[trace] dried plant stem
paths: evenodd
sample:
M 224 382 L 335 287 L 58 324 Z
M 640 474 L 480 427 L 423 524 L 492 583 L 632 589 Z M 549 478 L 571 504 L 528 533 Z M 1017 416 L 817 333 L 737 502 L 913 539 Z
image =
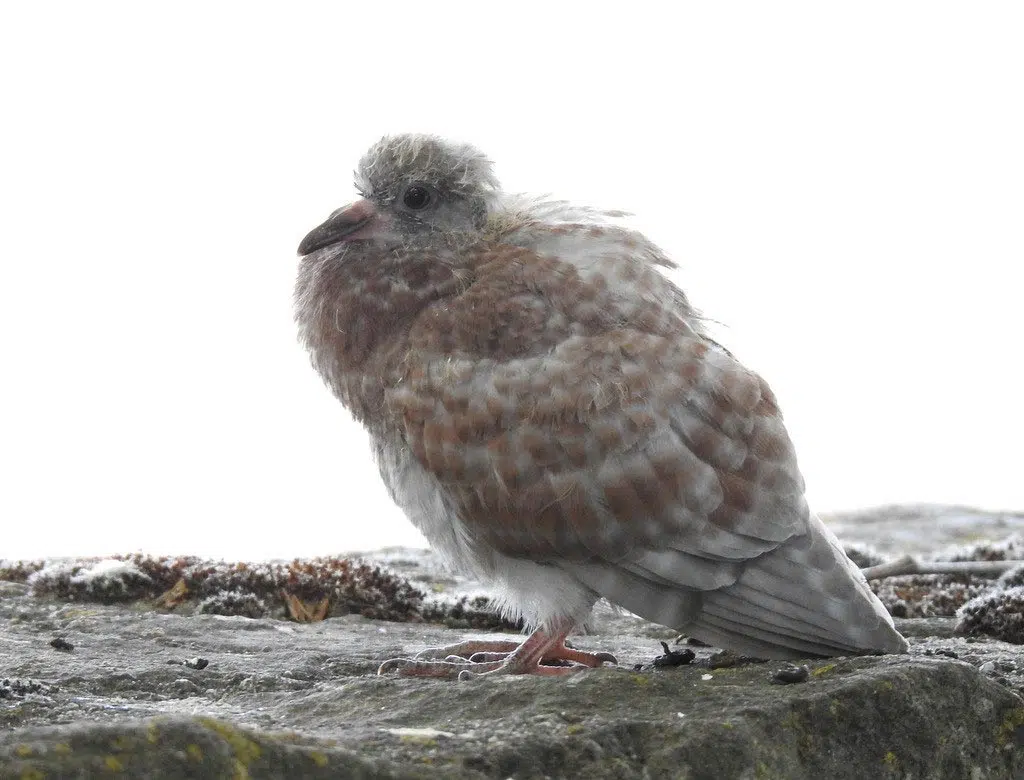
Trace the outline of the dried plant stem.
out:
M 1024 560 L 982 561 L 951 561 L 947 562 L 935 561 L 921 562 L 908 555 L 892 561 L 862 569 L 862 572 L 868 580 L 911 574 L 973 574 L 991 577 L 995 577 L 1007 571 L 1024 565 Z

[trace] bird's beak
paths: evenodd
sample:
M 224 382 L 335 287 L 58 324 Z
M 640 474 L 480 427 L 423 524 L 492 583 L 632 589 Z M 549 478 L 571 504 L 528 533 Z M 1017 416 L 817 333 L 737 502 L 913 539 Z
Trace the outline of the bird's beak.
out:
M 334 212 L 327 220 L 308 233 L 301 242 L 298 248 L 298 255 L 307 255 L 317 250 L 337 243 L 371 238 L 377 231 L 381 218 L 371 202 L 364 199 L 355 202 Z

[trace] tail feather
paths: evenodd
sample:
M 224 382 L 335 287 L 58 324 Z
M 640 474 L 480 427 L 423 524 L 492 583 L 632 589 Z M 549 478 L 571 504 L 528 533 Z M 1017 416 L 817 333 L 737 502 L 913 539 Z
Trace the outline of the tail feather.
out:
M 704 594 L 704 610 L 686 630 L 701 639 L 728 632 L 736 640 L 731 648 L 744 651 L 743 642 L 754 639 L 758 646 L 771 645 L 770 657 L 791 657 L 793 653 L 808 652 L 819 655 L 906 651 L 907 641 L 895 630 L 891 616 L 870 589 L 860 571 L 848 558 L 832 533 L 812 514 L 808 534 L 788 541 L 770 553 L 750 561 L 735 584 Z
M 891 616 L 868 586 L 860 571 L 848 558 L 832 533 L 812 514 L 806 533 L 788 540 L 770 552 L 753 557 L 742 564 L 723 565 L 721 578 L 708 577 L 701 568 L 683 566 L 691 556 L 635 558 L 632 563 L 601 561 L 559 564 L 593 591 L 643 617 L 687 633 L 711 644 L 749 655 L 766 658 L 792 658 L 906 651 L 907 641 L 895 630 Z M 669 564 L 678 559 L 680 570 Z
M 706 596 L 702 615 L 713 614 L 720 620 L 725 620 L 748 627 L 753 631 L 770 633 L 776 637 L 774 641 L 778 644 L 778 638 L 785 637 L 819 648 L 813 652 L 821 652 L 821 648 L 828 647 L 852 652 L 857 648 L 847 640 L 844 633 L 832 627 L 816 625 L 806 620 L 802 620 L 778 611 L 767 612 L 764 608 L 749 601 L 726 592 L 720 591 Z
M 702 622 L 699 638 L 695 637 L 712 646 L 722 648 L 728 648 L 734 652 L 756 658 L 796 659 L 811 657 L 819 655 L 811 652 L 781 649 L 775 641 L 763 641 L 736 630 L 735 626 L 724 624 L 720 626 L 713 620 Z
M 756 658 L 791 659 L 814 657 L 823 657 L 856 653 L 854 649 L 842 648 L 799 639 L 791 635 L 778 633 L 755 626 L 747 622 L 738 623 L 730 616 L 719 616 L 713 607 L 703 613 L 697 627 L 687 633 L 713 645 L 728 648 L 732 652 Z

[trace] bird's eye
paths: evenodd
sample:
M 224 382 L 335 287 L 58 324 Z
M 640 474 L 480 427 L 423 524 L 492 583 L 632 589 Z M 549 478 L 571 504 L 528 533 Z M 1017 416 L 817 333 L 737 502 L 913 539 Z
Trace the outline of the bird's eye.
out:
M 421 210 L 427 207 L 431 203 L 432 197 L 430 190 L 426 187 L 421 185 L 411 185 L 405 191 L 402 198 L 403 204 L 408 208 L 414 210 Z

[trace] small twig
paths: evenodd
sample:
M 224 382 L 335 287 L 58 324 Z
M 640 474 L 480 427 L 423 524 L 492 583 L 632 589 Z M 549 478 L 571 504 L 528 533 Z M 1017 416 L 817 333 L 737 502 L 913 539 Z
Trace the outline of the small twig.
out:
M 1024 565 L 1024 560 L 981 561 L 920 562 L 908 555 L 892 561 L 862 569 L 862 572 L 868 580 L 911 574 L 972 574 L 995 577 L 1007 571 Z

